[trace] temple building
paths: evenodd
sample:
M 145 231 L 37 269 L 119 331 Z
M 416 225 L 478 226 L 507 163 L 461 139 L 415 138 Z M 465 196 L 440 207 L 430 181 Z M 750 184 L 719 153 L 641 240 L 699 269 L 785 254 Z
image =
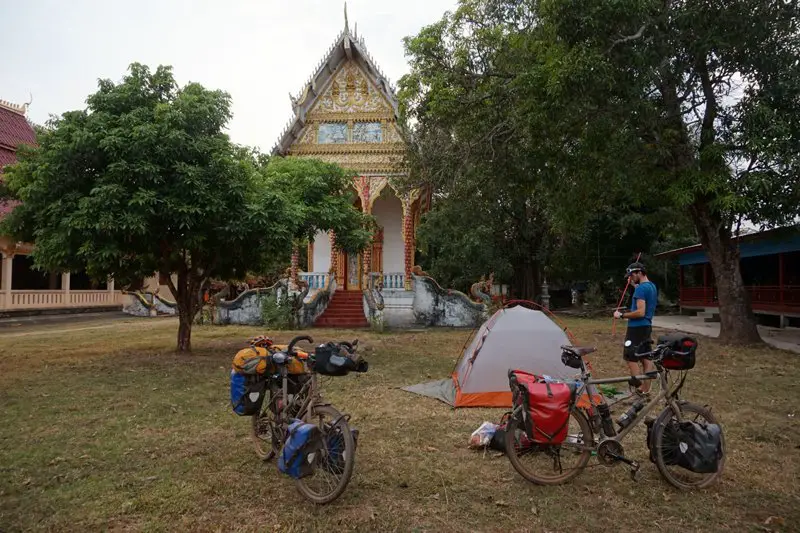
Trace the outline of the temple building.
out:
M 99 284 L 89 279 L 85 273 L 59 273 L 34 270 L 30 255 L 34 247 L 32 243 L 17 242 L 9 236 L 0 234 L 0 253 L 2 257 L 0 264 L 0 315 L 86 310 L 120 310 L 120 293 L 115 289 L 113 279 Z M 18 105 L 0 99 L 0 180 L 2 180 L 3 167 L 17 162 L 17 151 L 21 145 L 36 145 L 36 135 L 33 127 L 26 117 L 27 105 Z M 18 204 L 0 200 L 0 221 L 9 214 Z
M 336 294 L 323 320 L 334 315 L 327 325 L 363 325 L 365 317 L 354 312 L 348 321 L 342 305 L 348 299 L 342 292 L 350 292 L 350 302 L 360 302 L 360 292 L 372 288 L 378 279 L 386 291 L 412 291 L 416 227 L 420 214 L 428 207 L 429 197 L 424 191 L 403 189 L 402 184 L 407 172 L 404 162 L 406 150 L 402 127 L 399 123 L 398 101 L 394 89 L 368 52 L 363 39 L 350 29 L 345 13 L 345 26 L 296 98 L 291 96 L 293 116 L 272 151 L 272 155 L 315 158 L 337 164 L 358 174 L 352 182 L 357 195 L 356 206 L 375 217 L 378 227 L 370 247 L 359 255 L 350 255 L 336 249 L 334 233 L 319 233 L 309 245 L 307 270 L 298 274 L 313 289 L 320 289 L 334 281 Z M 410 310 L 411 301 L 408 293 L 406 304 Z M 403 295 L 395 294 L 395 299 L 403 300 Z
M 800 327 L 800 225 L 787 226 L 743 235 L 734 240 L 739 249 L 741 275 L 748 294 L 752 310 L 760 324 L 775 327 Z M 719 299 L 713 271 L 707 252 L 701 244 L 669 251 L 654 256 L 661 259 L 676 259 L 678 264 L 679 302 L 681 310 L 690 313 L 698 313 L 710 321 L 717 321 L 719 314 Z

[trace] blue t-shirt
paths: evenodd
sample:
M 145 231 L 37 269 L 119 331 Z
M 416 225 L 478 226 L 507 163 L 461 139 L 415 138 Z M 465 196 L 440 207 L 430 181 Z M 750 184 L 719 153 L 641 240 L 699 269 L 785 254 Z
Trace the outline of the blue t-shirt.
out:
M 628 323 L 628 327 L 634 327 L 651 326 L 657 303 L 657 289 L 654 283 L 647 281 L 637 286 L 634 292 L 631 307 L 631 311 L 637 311 L 637 300 L 644 300 L 645 304 L 645 314 L 644 318 L 629 319 Z

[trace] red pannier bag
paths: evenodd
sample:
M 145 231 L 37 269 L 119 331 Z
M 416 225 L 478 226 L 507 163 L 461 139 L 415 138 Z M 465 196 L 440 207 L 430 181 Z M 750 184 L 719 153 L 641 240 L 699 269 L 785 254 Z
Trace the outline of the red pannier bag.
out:
M 574 398 L 575 388 L 572 384 L 560 382 L 548 382 L 541 376 L 519 370 L 510 370 L 509 375 L 509 380 L 514 406 L 522 405 L 522 419 L 526 432 L 533 442 L 552 445 L 561 443 L 567 438 L 570 412 Z

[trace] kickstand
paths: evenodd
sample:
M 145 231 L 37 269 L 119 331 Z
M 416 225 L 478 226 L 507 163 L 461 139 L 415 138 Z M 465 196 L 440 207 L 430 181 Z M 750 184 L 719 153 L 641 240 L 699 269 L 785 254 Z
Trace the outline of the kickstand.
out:
M 633 481 L 637 482 L 641 479 L 641 475 L 640 466 L 638 462 L 634 460 L 629 459 L 623 456 L 611 453 L 606 454 L 615 460 L 623 462 L 630 466 L 631 470 L 630 474 Z

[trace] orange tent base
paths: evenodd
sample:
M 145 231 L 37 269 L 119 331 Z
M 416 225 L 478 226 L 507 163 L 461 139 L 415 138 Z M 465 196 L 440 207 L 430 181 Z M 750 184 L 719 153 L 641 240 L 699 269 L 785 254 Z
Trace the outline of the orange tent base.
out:
M 512 408 L 512 396 L 511 391 L 498 391 L 492 392 L 486 391 L 474 393 L 464 393 L 460 388 L 458 381 L 457 375 L 453 373 L 452 378 L 456 393 L 453 407 L 457 408 L 462 407 L 508 408 Z M 583 409 L 589 409 L 591 406 L 588 393 L 584 392 L 576 403 L 577 407 Z M 593 399 L 596 405 L 603 402 L 602 396 L 596 394 Z

